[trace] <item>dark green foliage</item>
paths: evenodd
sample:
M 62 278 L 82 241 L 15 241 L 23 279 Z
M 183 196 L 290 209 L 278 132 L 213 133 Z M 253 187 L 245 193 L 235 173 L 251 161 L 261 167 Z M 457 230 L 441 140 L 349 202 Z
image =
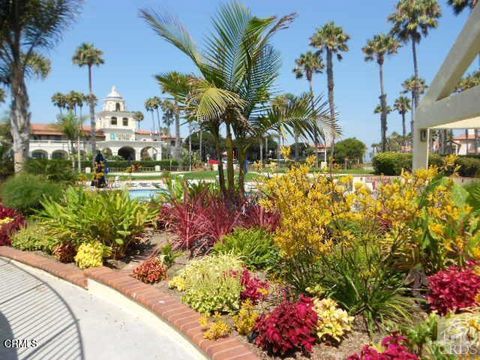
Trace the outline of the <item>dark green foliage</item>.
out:
M 263 229 L 257 228 L 253 228 L 251 229 L 237 229 L 231 234 L 223 237 L 222 240 L 215 245 L 214 251 L 218 253 L 228 253 L 236 255 L 249 267 L 260 269 L 266 269 L 271 268 L 277 265 L 279 258 L 279 252 L 273 241 L 272 234 Z
M 0 196 L 4 205 L 18 210 L 25 214 L 31 214 L 36 210 L 42 209 L 41 201 L 42 201 L 46 198 L 50 198 L 57 201 L 61 196 L 64 188 L 61 183 L 55 183 L 46 179 L 42 176 L 23 173 L 7 179 L 0 189 Z
M 355 138 L 348 138 L 335 144 L 335 161 L 338 163 L 343 164 L 347 158 L 351 162 L 357 162 L 363 163 L 363 158 L 365 154 L 367 148 L 365 144 L 361 141 Z
M 154 167 L 158 164 L 162 170 L 176 170 L 179 165 L 178 161 L 171 159 L 165 160 L 152 160 L 138 161 L 114 160 L 111 161 L 107 160 L 106 164 L 107 168 L 113 168 L 121 170 L 126 169 L 134 164 L 138 164 L 142 167 Z M 87 161 L 82 161 L 82 168 L 91 167 L 91 162 Z
M 458 172 L 460 176 L 467 177 L 478 177 L 480 174 L 480 159 L 475 158 L 471 157 L 460 157 L 456 160 L 456 164 L 461 167 L 460 168 Z
M 77 174 L 72 170 L 72 166 L 70 161 L 61 159 L 29 159 L 26 163 L 24 169 L 28 173 L 34 175 L 42 175 L 48 180 L 55 182 L 59 182 L 74 183 L 77 178 Z
M 401 175 L 402 170 L 407 171 L 411 171 L 412 167 L 412 153 L 407 153 L 386 152 L 380 153 L 374 157 L 372 163 L 376 175 L 384 174 L 382 175 L 392 176 Z M 429 166 L 442 166 L 442 159 L 439 155 L 433 154 L 429 157 Z

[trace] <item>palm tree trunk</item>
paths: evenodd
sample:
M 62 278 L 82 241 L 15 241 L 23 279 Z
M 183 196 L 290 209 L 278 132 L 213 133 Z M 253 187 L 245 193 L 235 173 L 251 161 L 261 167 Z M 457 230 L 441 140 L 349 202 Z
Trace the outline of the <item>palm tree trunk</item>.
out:
M 387 111 L 386 96 L 384 88 L 383 64 L 383 63 L 384 62 L 379 62 L 380 89 L 381 91 L 380 99 L 381 105 L 381 128 L 382 148 L 382 152 L 386 152 L 387 140 Z
M 238 146 L 238 153 L 239 171 L 238 184 L 239 194 L 242 198 L 243 197 L 245 193 L 245 169 L 246 153 L 248 146 L 243 145 L 243 142 L 239 141 L 237 142 Z
M 298 143 L 299 139 L 297 130 L 296 132 L 295 130 L 294 137 L 295 144 L 294 147 L 294 157 L 295 161 L 298 161 L 298 154 L 299 150 Z
M 74 151 L 73 142 L 70 138 L 68 141 L 69 142 L 70 156 L 71 161 L 72 165 L 72 169 L 74 172 L 75 168 L 75 160 Z
M 266 134 L 265 141 L 265 160 L 268 160 L 268 134 Z
M 469 151 L 469 136 L 468 129 L 465 129 L 465 139 L 466 149 L 466 153 L 464 154 L 468 155 Z
M 405 111 L 402 111 L 401 115 L 402 117 L 402 129 L 403 145 L 406 146 L 406 115 Z
M 155 124 L 154 113 L 153 109 L 151 110 L 151 114 L 153 129 L 153 134 L 155 134 L 155 130 L 156 128 Z
M 232 196 L 234 189 L 234 172 L 233 157 L 234 159 L 233 150 L 233 143 L 231 127 L 229 120 L 226 123 L 226 140 L 227 162 L 227 183 L 228 191 Z
M 11 95 L 12 99 L 10 115 L 11 133 L 13 140 L 14 162 L 14 169 L 16 174 L 22 171 L 25 162 L 28 158 L 29 152 L 30 122 L 30 113 L 28 112 L 29 104 L 29 100 L 26 86 L 20 64 L 16 65 L 14 64 L 12 71 L 11 84 Z
M 89 88 L 89 92 L 90 96 L 89 101 L 90 112 L 91 130 L 91 148 L 93 156 L 92 159 L 92 166 L 94 166 L 94 161 L 96 153 L 96 132 L 95 111 L 94 102 L 92 74 L 92 65 L 88 66 Z
M 263 139 L 260 139 L 259 146 L 260 153 L 259 156 L 260 154 L 260 159 L 259 159 L 261 164 L 263 164 Z
M 414 68 L 415 81 L 414 94 L 414 108 L 416 109 L 418 105 L 419 101 L 419 95 L 418 91 L 417 82 L 419 78 L 418 62 L 417 58 L 416 43 L 414 39 L 412 39 L 412 49 Z
M 327 48 L 327 72 L 328 90 L 328 94 L 330 113 L 331 120 L 335 122 L 335 113 L 334 92 L 334 88 L 333 65 L 333 55 L 331 51 Z M 333 132 L 332 133 L 331 153 L 332 159 L 334 154 L 334 146 L 335 140 Z M 326 147 L 325 150 L 326 152 Z
M 317 169 L 319 165 L 319 158 L 318 147 L 319 143 L 318 134 L 317 128 L 315 126 L 314 133 L 314 143 L 316 160 L 316 164 Z M 316 110 L 315 109 L 314 99 L 313 80 L 313 75 L 308 78 L 309 85 L 309 89 L 311 100 L 312 111 Z
M 192 130 L 191 123 L 188 124 L 189 133 L 188 140 L 189 138 L 188 145 L 189 165 L 189 171 L 192 171 L 192 140 L 191 142 L 192 134 Z
M 175 106 L 175 157 L 177 161 L 180 159 L 181 146 L 180 129 L 180 117 L 177 100 L 176 102 L 176 99 L 174 104 Z
M 78 135 L 77 138 L 77 152 L 78 168 L 78 172 L 80 175 L 81 171 L 81 161 L 80 144 L 80 135 Z
M 216 127 L 212 132 L 213 137 L 215 144 L 215 150 L 218 162 L 219 162 L 218 167 L 219 181 L 220 189 L 224 197 L 225 199 L 227 195 L 227 192 L 225 184 L 225 179 L 223 165 L 223 159 L 222 150 L 220 144 L 220 136 L 218 127 Z
M 203 162 L 203 133 L 201 127 L 199 130 L 199 151 L 200 161 Z
M 161 137 L 161 121 L 160 119 L 158 107 L 156 109 L 157 118 L 158 130 Z

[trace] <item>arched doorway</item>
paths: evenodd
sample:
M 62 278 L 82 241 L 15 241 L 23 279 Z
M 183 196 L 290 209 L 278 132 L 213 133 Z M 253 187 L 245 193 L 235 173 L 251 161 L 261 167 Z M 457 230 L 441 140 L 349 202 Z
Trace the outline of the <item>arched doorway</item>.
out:
M 48 153 L 46 151 L 42 150 L 33 150 L 31 154 L 31 158 L 36 159 L 48 159 Z
M 67 159 L 68 157 L 68 155 L 66 151 L 62 150 L 56 150 L 52 152 L 52 159 Z
M 119 156 L 126 160 L 133 161 L 135 160 L 135 151 L 133 148 L 126 146 L 121 148 L 118 151 L 118 156 Z

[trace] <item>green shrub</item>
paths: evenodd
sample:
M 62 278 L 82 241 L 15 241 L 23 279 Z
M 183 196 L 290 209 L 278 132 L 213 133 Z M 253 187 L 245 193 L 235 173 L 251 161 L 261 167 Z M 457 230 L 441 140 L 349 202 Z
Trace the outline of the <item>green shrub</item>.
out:
M 23 170 L 30 174 L 35 175 L 42 175 L 47 179 L 54 182 L 63 182 L 72 183 L 76 181 L 77 175 L 72 168 L 72 164 L 69 160 L 55 159 L 47 160 L 49 159 L 29 159 L 26 163 Z
M 277 263 L 279 258 L 279 253 L 278 249 L 274 243 L 272 234 L 263 229 L 244 229 L 238 228 L 233 233 L 222 238 L 222 240 L 215 245 L 214 250 L 217 253 L 232 253 L 242 259 L 247 266 L 259 269 L 266 269 L 274 267 Z
M 402 170 L 408 171 L 412 171 L 412 163 L 413 157 L 411 153 L 384 152 L 378 154 L 373 158 L 372 163 L 374 170 L 377 175 L 397 176 L 401 174 Z M 442 157 L 436 154 L 432 154 L 429 158 L 429 166 L 440 166 L 443 164 Z
M 4 205 L 8 207 L 16 209 L 26 214 L 30 214 L 37 210 L 42 209 L 42 205 L 41 202 L 47 198 L 58 200 L 61 196 L 64 188 L 61 184 L 50 181 L 41 176 L 22 173 L 7 179 L 0 189 L 0 196 Z
M 460 176 L 467 177 L 478 177 L 480 174 L 480 159 L 468 157 L 460 157 L 456 160 L 456 164 L 460 167 L 458 172 Z
M 160 166 L 161 170 L 176 170 L 179 165 L 178 161 L 171 159 L 165 160 L 152 160 L 138 161 L 116 160 L 107 160 L 106 164 L 107 168 L 113 168 L 121 170 L 121 169 L 125 169 L 129 167 L 133 164 L 137 164 L 143 167 L 151 167 Z M 91 167 L 92 163 L 88 161 L 82 161 L 82 167 Z
M 184 292 L 183 301 L 191 307 L 196 310 L 203 313 L 224 312 L 234 312 L 238 310 L 240 306 L 240 296 L 242 289 L 240 276 L 232 276 L 232 272 L 241 273 L 243 264 L 240 259 L 232 255 L 224 254 L 207 256 L 201 259 L 192 261 L 183 269 L 170 281 L 169 286 Z
M 56 238 L 49 233 L 46 228 L 41 225 L 37 223 L 30 223 L 28 226 L 21 229 L 13 235 L 12 240 L 12 246 L 20 250 L 33 251 L 39 250 L 44 251 L 50 253 L 57 242 Z
M 80 269 L 84 269 L 94 267 L 98 267 L 103 265 L 103 259 L 111 255 L 111 248 L 102 244 L 101 242 L 97 241 L 92 242 L 84 243 L 79 246 L 77 253 L 74 259 L 77 265 Z
M 156 218 L 157 210 L 146 204 L 130 198 L 128 192 L 116 191 L 109 191 L 91 192 L 71 187 L 65 193 L 64 198 L 60 201 L 48 200 L 43 202 L 44 209 L 38 215 L 39 221 L 64 242 L 71 242 L 77 246 L 84 242 L 99 241 L 112 248 L 114 257 L 118 258 L 124 256 L 131 243 L 136 240 L 138 236 L 144 232 L 144 227 Z

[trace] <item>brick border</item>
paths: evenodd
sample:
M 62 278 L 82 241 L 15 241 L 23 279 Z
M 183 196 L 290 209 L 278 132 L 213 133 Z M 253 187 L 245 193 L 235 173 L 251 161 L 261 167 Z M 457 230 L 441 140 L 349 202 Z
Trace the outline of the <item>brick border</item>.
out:
M 259 360 L 258 356 L 243 343 L 238 335 L 214 341 L 204 339 L 202 330 L 198 322 L 200 314 L 193 310 L 165 291 L 143 283 L 131 277 L 128 272 L 116 271 L 106 267 L 92 268 L 83 271 L 71 265 L 61 263 L 38 254 L 27 252 L 4 246 L 0 246 L 0 256 L 12 259 L 33 267 L 38 268 L 83 288 L 88 289 L 88 278 L 96 281 L 117 291 L 124 296 L 146 308 L 183 336 L 209 358 L 215 360 Z

